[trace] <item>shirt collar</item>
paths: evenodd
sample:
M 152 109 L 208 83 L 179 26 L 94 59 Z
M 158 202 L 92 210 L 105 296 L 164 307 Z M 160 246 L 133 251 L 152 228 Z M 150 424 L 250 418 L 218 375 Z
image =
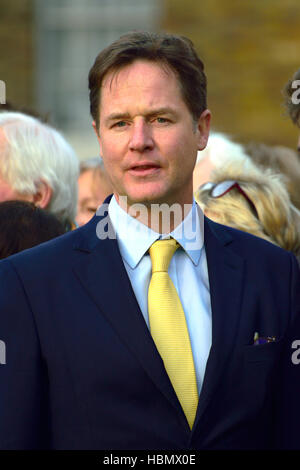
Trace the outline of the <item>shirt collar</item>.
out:
M 120 251 L 122 257 L 133 270 L 153 243 L 158 239 L 175 238 L 196 266 L 199 261 L 201 252 L 204 242 L 204 218 L 203 213 L 194 200 L 191 209 L 181 223 L 169 234 L 162 234 L 158 233 L 131 216 L 119 206 L 113 195 L 109 204 L 108 212 L 114 229 L 116 234 Z

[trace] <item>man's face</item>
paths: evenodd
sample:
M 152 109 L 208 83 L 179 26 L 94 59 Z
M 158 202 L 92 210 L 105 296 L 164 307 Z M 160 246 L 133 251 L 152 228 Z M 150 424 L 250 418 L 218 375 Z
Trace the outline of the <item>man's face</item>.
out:
M 100 172 L 96 173 L 94 169 L 88 169 L 81 173 L 78 179 L 78 199 L 76 221 L 79 226 L 86 224 L 94 215 L 99 205 L 101 205 L 105 198 L 112 193 L 112 189 L 109 183 L 104 176 L 100 176 Z
M 123 68 L 115 74 L 109 72 L 104 80 L 101 92 L 99 136 L 100 150 L 106 170 L 112 182 L 116 199 L 121 195 L 127 195 L 129 205 L 136 203 L 167 203 L 171 205 L 176 202 L 182 204 L 192 203 L 193 191 L 193 173 L 197 152 L 206 146 L 209 128 L 210 114 L 208 110 L 203 112 L 196 124 L 193 120 L 191 114 L 182 97 L 177 79 L 173 72 L 154 62 L 139 60 Z

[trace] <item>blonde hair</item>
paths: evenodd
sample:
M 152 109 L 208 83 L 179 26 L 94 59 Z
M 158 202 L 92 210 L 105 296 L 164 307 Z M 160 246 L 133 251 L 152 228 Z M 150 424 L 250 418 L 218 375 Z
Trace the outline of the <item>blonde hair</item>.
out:
M 212 182 L 217 183 L 228 180 L 236 180 L 253 203 L 257 212 L 257 216 L 246 198 L 235 187 L 219 199 L 211 197 L 209 189 L 198 189 L 195 194 L 195 198 L 208 217 L 218 222 L 252 234 L 275 244 L 298 255 L 300 251 L 300 212 L 291 202 L 285 184 L 284 176 L 276 174 L 270 169 L 262 170 L 253 166 L 250 171 L 245 172 L 243 166 L 234 162 L 216 170 L 212 174 Z

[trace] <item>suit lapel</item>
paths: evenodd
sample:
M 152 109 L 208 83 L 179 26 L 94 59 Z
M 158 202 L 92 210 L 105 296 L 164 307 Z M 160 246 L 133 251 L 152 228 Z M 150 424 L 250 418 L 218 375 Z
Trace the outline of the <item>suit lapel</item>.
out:
M 210 400 L 226 367 L 226 363 L 230 358 L 231 351 L 234 346 L 236 337 L 238 322 L 240 317 L 241 301 L 244 282 L 244 260 L 230 250 L 231 236 L 221 226 L 205 219 L 205 246 L 207 259 L 210 289 L 212 313 L 212 344 L 208 359 L 196 417 L 195 425 L 198 423 Z
M 116 239 L 105 239 L 100 241 L 96 236 L 96 226 L 101 220 L 96 215 L 86 227 L 86 234 L 76 243 L 75 250 L 86 251 L 86 255 L 82 257 L 73 268 L 76 275 L 101 312 L 117 333 L 122 341 L 135 356 L 150 378 L 181 415 L 182 422 L 186 425 L 185 417 L 164 367 L 163 362 L 156 348 L 138 304 L 120 254 Z M 113 234 L 113 229 L 107 216 L 110 233 Z

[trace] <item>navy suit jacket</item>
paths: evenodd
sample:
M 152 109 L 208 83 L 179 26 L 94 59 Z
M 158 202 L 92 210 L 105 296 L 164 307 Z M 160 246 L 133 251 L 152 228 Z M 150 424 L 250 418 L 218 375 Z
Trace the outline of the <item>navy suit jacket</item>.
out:
M 86 226 L 39 246 L 4 260 L 0 264 L 0 338 L 6 345 L 6 364 L 0 364 L 0 449 L 149 449 L 154 450 L 271 448 L 281 444 L 280 432 L 289 426 L 279 426 L 282 395 L 283 359 L 287 353 L 285 347 L 293 315 L 299 318 L 300 300 L 300 280 L 298 267 L 293 255 L 251 235 L 225 227 L 205 219 L 205 247 L 207 256 L 212 308 L 212 345 L 208 359 L 194 427 L 190 429 L 138 305 L 115 239 L 98 240 L 95 229 L 100 219 L 95 216 Z M 275 336 L 274 342 L 253 346 L 254 332 L 262 337 Z M 290 410 L 285 406 L 285 418 Z

